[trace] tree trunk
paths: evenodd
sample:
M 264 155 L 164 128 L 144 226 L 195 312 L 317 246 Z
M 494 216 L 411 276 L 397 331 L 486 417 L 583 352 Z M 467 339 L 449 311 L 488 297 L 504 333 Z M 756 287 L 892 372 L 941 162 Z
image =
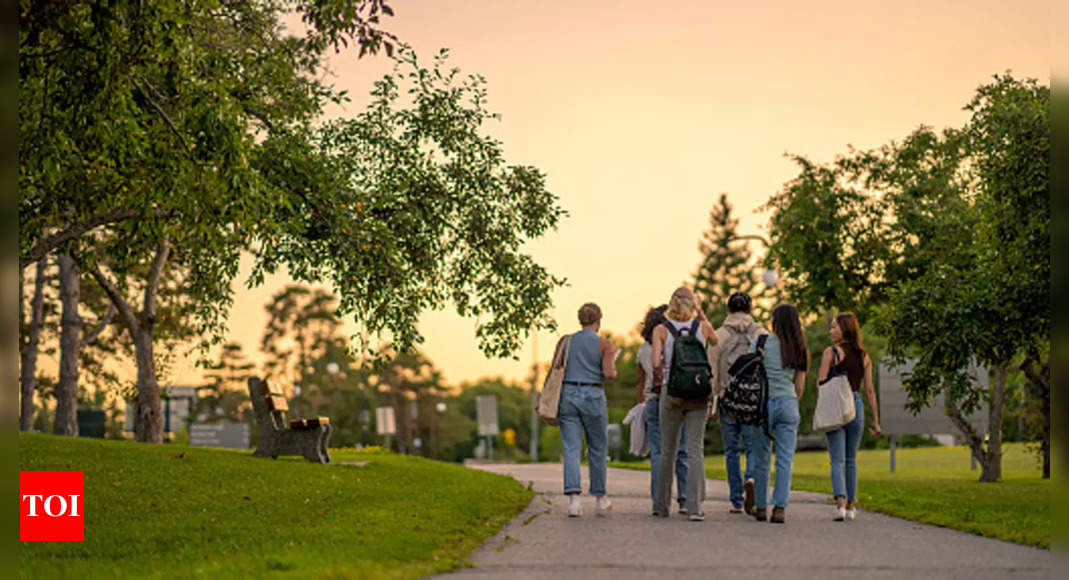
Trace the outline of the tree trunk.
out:
M 157 315 L 157 292 L 161 276 L 169 255 L 170 248 L 167 236 L 162 236 L 159 241 L 155 257 L 150 267 L 144 291 L 143 309 L 138 316 L 116 287 L 104 274 L 97 265 L 90 272 L 107 294 L 134 342 L 137 371 L 137 397 L 134 420 L 136 441 L 158 443 L 163 441 L 163 428 L 160 393 L 155 366 L 153 346 L 154 333 Z
M 1002 423 L 1006 402 L 1006 388 L 1008 373 L 1007 364 L 998 364 L 991 371 L 989 418 L 989 430 L 986 454 L 986 459 L 982 464 L 980 482 L 1000 482 L 1002 478 Z
M 142 442 L 160 443 L 163 439 L 163 425 L 160 392 L 156 374 L 153 347 L 153 336 L 151 332 L 142 329 L 135 334 L 135 354 L 137 365 L 137 394 L 135 424 L 135 430 L 136 440 Z
M 35 407 L 34 398 L 36 387 L 36 367 L 44 304 L 43 293 L 47 260 L 43 259 L 38 261 L 35 271 L 34 292 L 31 304 L 31 318 L 28 330 L 28 335 L 22 355 L 21 376 L 20 374 L 21 393 L 20 430 L 25 431 L 33 431 Z
M 60 344 L 61 350 L 59 380 L 56 389 L 56 411 L 53 428 L 54 434 L 77 436 L 78 432 L 77 418 L 78 378 L 78 363 L 81 340 L 81 319 L 78 313 L 80 298 L 80 287 L 77 267 L 72 256 L 68 253 L 61 253 L 58 258 L 60 274 L 60 295 L 62 307 Z

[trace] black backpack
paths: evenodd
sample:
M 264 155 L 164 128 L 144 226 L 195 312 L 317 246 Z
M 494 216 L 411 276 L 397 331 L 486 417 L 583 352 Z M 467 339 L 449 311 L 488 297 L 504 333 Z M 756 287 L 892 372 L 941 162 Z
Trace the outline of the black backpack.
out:
M 711 368 L 707 358 L 705 345 L 698 339 L 697 332 L 701 321 L 696 319 L 689 328 L 678 330 L 669 322 L 663 323 L 674 338 L 667 391 L 668 396 L 688 400 L 707 399 L 712 391 L 710 381 L 712 374 Z
M 768 334 L 758 337 L 756 352 L 740 355 L 728 370 L 730 381 L 720 399 L 720 410 L 737 423 L 754 425 L 767 424 L 768 382 L 763 362 L 764 347 Z

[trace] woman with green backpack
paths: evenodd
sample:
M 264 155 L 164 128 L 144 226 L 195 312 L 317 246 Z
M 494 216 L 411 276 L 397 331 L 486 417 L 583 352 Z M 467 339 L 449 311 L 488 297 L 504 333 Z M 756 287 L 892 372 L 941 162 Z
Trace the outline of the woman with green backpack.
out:
M 707 321 L 692 290 L 682 286 L 672 293 L 664 323 L 654 329 L 652 344 L 655 375 L 663 376 L 660 404 L 661 451 L 653 510 L 654 515 L 668 517 L 673 471 L 681 431 L 685 424 L 688 471 L 686 495 L 686 510 L 690 521 L 701 521 L 705 518 L 701 506 L 705 496 L 704 457 L 704 436 L 714 377 L 708 356 L 707 349 L 717 344 L 718 339 L 711 324 Z

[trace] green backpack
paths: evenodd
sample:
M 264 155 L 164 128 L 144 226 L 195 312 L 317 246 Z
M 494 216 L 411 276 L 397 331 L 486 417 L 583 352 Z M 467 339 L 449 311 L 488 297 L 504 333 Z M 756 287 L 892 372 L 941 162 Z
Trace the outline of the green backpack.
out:
M 668 396 L 688 400 L 698 400 L 708 398 L 712 391 L 711 382 L 711 368 L 707 358 L 705 345 L 696 337 L 701 321 L 696 319 L 689 328 L 678 330 L 670 322 L 665 321 L 665 325 L 674 338 L 671 364 L 667 389 Z

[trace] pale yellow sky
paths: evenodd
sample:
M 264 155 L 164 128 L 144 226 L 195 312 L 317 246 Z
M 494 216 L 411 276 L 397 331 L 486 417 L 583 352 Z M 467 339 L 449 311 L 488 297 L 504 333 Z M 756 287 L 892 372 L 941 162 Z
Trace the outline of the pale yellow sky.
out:
M 526 246 L 536 260 L 570 283 L 555 294 L 555 315 L 563 330 L 573 330 L 577 306 L 590 299 L 602 305 L 603 328 L 621 334 L 634 326 L 650 304 L 663 303 L 679 283 L 690 278 L 699 260 L 697 244 L 715 197 L 725 191 L 741 219 L 743 233 L 763 233 L 767 217 L 754 211 L 797 172 L 782 153 L 801 153 L 824 162 L 852 145 L 868 149 L 905 136 L 918 125 L 959 126 L 968 118 L 962 108 L 978 86 L 1004 70 L 1050 82 L 1049 3 L 1038 1 L 761 2 L 605 2 L 469 0 L 395 2 L 396 15 L 387 26 L 427 60 L 441 47 L 450 48 L 452 65 L 487 78 L 491 109 L 503 115 L 487 132 L 503 140 L 509 163 L 536 165 L 548 175 L 547 184 L 570 214 L 557 231 Z M 427 339 L 422 348 L 451 384 L 493 375 L 522 379 L 532 358 L 530 341 L 519 354 L 520 361 L 486 359 L 475 346 L 473 322 L 449 312 L 427 313 L 419 326 Z M 251 292 L 240 285 L 230 319 L 231 337 L 255 353 L 265 321 L 263 305 L 289 279 L 279 275 Z M 373 81 L 391 68 L 388 60 L 345 53 L 331 60 L 337 83 L 355 98 L 343 115 L 361 111 Z M 176 383 L 193 382 L 199 374 L 189 361 L 176 365 Z M 540 358 L 547 358 L 554 336 L 538 336 Z

